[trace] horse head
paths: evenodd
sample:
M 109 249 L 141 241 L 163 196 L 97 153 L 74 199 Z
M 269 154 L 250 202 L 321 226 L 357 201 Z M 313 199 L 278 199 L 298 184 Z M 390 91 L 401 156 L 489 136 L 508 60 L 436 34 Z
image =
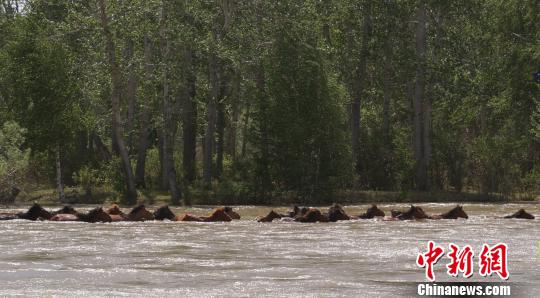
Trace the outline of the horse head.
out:
M 71 206 L 69 206 L 67 205 L 62 208 L 52 213 L 54 215 L 62 214 L 66 214 L 77 215 L 77 216 L 81 214 L 77 211 Z
M 508 218 L 525 219 L 535 219 L 535 217 L 531 214 L 527 212 L 523 209 L 519 209 L 517 212 L 511 215 L 506 216 L 503 218 Z
M 117 204 L 113 204 L 107 209 L 106 213 L 107 213 L 111 215 L 124 215 L 124 214 L 121 210 Z
M 232 209 L 231 207 L 225 206 L 224 209 L 227 214 L 228 215 L 233 219 L 237 220 L 241 218 L 239 214 Z
M 176 219 L 176 216 L 170 209 L 168 205 L 164 205 L 156 210 L 154 213 L 154 218 L 157 220 L 163 220 L 167 219 L 173 221 L 177 220 Z
M 102 207 L 98 207 L 91 210 L 86 214 L 81 216 L 81 220 L 84 221 L 92 223 L 101 222 L 112 222 L 112 219 L 110 215 L 104 211 Z
M 305 214 L 301 216 L 296 218 L 295 221 L 302 222 L 312 223 L 317 222 L 328 222 L 328 217 L 324 216 L 321 212 L 321 211 L 315 208 L 309 208 L 305 213 Z
M 279 219 L 283 216 L 277 213 L 273 210 L 271 210 L 266 216 L 259 219 L 258 218 L 258 222 L 271 222 L 275 219 Z
M 40 218 L 47 220 L 49 220 L 52 216 L 52 214 L 46 210 L 40 205 L 36 203 L 34 203 L 29 209 L 26 213 L 20 213 L 18 216 L 23 219 L 32 220 L 36 220 Z
M 374 204 L 372 206 L 367 209 L 366 213 L 363 214 L 359 216 L 359 218 L 364 219 L 371 219 L 375 217 L 384 217 L 385 215 L 385 213 L 381 210 Z
M 422 219 L 426 219 L 430 217 L 424 212 L 422 208 L 417 206 L 411 205 L 410 209 L 407 211 L 397 216 L 398 219 L 403 220 Z
M 205 218 L 203 218 L 203 221 L 208 222 L 227 222 L 232 221 L 232 219 L 225 210 L 225 207 L 220 207 L 222 208 L 217 208 L 211 215 Z
M 464 211 L 461 205 L 458 205 L 449 211 L 440 215 L 441 218 L 446 219 L 452 219 L 463 218 L 467 219 L 468 217 L 467 213 Z
M 341 205 L 335 203 L 329 208 L 328 215 L 328 221 L 333 222 L 334 222 L 341 220 L 348 220 L 352 219 L 346 214 Z
M 154 215 L 144 207 L 146 206 L 142 204 L 132 209 L 128 216 L 127 215 L 128 220 L 133 221 L 139 221 L 154 220 Z

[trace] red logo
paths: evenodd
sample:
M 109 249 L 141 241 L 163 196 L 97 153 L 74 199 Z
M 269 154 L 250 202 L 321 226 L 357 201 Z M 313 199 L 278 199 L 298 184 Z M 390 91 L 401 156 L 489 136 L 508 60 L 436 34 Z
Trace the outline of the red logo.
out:
M 499 277 L 505 280 L 509 278 L 509 273 L 507 267 L 507 245 L 503 243 L 500 243 L 490 248 L 487 244 L 483 245 L 482 251 L 480 255 L 480 268 L 479 272 L 481 276 L 490 276 L 494 273 L 498 273 Z
M 452 260 L 447 266 L 447 273 L 451 276 L 455 277 L 458 276 L 459 272 L 463 272 L 463 277 L 468 278 L 473 275 L 473 261 L 474 253 L 470 245 L 466 245 L 461 251 L 458 246 L 454 244 L 449 244 L 450 250 L 448 257 Z
M 437 262 L 444 254 L 444 249 L 439 246 L 435 246 L 434 241 L 429 241 L 428 246 L 428 252 L 424 254 L 419 254 L 416 261 L 417 265 L 421 267 L 426 267 L 426 274 L 427 278 L 431 281 L 435 280 L 434 272 L 433 271 L 433 267 Z
M 491 247 L 486 244 L 483 245 L 481 253 L 479 257 L 480 275 L 485 277 L 497 273 L 501 279 L 508 280 L 509 274 L 507 263 L 507 253 L 508 249 L 506 244 L 499 243 Z M 464 278 L 468 278 L 472 276 L 474 271 L 473 266 L 474 251 L 468 244 L 461 249 L 458 245 L 450 243 L 447 257 L 451 260 L 446 266 L 448 276 L 457 277 L 461 271 Z M 429 241 L 427 252 L 418 254 L 416 264 L 420 267 L 425 268 L 426 278 L 431 282 L 435 281 L 434 266 L 445 253 L 444 248 L 435 244 L 433 241 Z

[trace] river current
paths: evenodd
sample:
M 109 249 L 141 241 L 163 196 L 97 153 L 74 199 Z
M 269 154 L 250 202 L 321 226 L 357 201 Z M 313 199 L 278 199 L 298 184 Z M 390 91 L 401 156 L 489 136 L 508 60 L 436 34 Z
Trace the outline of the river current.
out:
M 448 244 L 471 245 L 475 253 L 473 278 L 448 277 L 445 266 L 449 259 L 445 257 L 435 265 L 436 281 L 501 281 L 498 277 L 484 278 L 478 274 L 478 256 L 484 243 L 491 245 L 501 242 L 508 244 L 509 282 L 519 288 L 519 296 L 532 296 L 540 292 L 540 204 L 464 204 L 464 210 L 470 215 L 468 220 L 386 221 L 374 220 L 362 220 L 307 224 L 288 222 L 258 223 L 254 220 L 272 209 L 268 207 L 240 206 L 234 208 L 243 216 L 241 220 L 227 223 L 173 222 L 129 222 L 92 224 L 75 222 L 34 222 L 22 220 L 0 221 L 0 296 L 63 296 L 226 297 L 343 297 L 397 297 L 414 295 L 416 283 L 426 281 L 425 271 L 415 264 L 417 253 L 426 251 L 428 241 L 432 240 L 448 249 Z M 536 216 L 535 220 L 502 219 L 497 217 L 513 213 L 522 207 Z M 420 204 L 428 214 L 438 214 L 451 209 L 455 204 Z M 348 214 L 357 215 L 365 211 L 368 205 L 344 206 Z M 388 214 L 390 209 L 407 209 L 407 204 L 381 204 L 380 208 Z M 211 208 L 200 207 L 187 210 L 198 215 L 210 213 Z M 0 212 L 26 210 L 23 206 L 19 209 L 5 209 Z M 177 214 L 185 212 L 183 208 L 175 208 Z M 91 206 L 76 207 L 83 210 Z M 283 212 L 289 208 L 276 208 Z

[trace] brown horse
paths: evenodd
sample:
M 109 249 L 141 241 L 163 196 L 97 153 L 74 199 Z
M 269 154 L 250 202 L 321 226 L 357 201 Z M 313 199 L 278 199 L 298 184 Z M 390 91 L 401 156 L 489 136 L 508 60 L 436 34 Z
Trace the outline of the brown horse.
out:
M 257 220 L 259 222 L 271 222 L 275 219 L 280 219 L 285 216 L 278 213 L 273 210 L 272 210 L 264 217 L 262 217 Z
M 171 211 L 168 205 L 164 205 L 159 208 L 154 212 L 154 216 L 155 220 L 164 220 L 177 221 L 178 219 L 176 215 Z
M 106 210 L 106 212 L 111 218 L 113 222 L 126 221 L 127 219 L 127 217 L 124 212 L 123 213 L 117 204 L 114 204 Z
M 30 220 L 34 221 L 40 219 L 49 220 L 52 216 L 52 214 L 43 208 L 43 207 L 36 203 L 34 203 L 29 209 L 27 212 L 23 213 L 19 213 L 17 214 L 18 218 Z
M 75 214 L 63 213 L 59 213 L 54 215 L 49 219 L 52 221 L 80 221 L 80 215 Z
M 200 222 L 204 220 L 200 217 L 198 217 L 187 213 L 182 216 L 178 218 L 178 221 L 195 221 Z
M 138 206 L 132 209 L 132 210 L 127 216 L 127 220 L 130 221 L 141 221 L 154 220 L 154 215 L 144 207 L 146 206 L 142 204 Z
M 102 207 L 98 207 L 91 210 L 86 214 L 83 214 L 79 217 L 81 221 L 90 222 L 88 223 L 107 222 L 112 222 L 112 219 L 110 215 L 104 211 Z
M 239 220 L 241 218 L 239 214 L 232 209 L 231 207 L 226 206 L 224 207 L 223 207 L 225 211 L 229 217 L 234 220 Z
M 72 206 L 67 206 L 67 205 L 62 208 L 52 213 L 53 216 L 49 219 L 52 221 L 79 221 L 80 219 L 81 213 L 75 210 Z
M 426 219 L 430 218 L 424 211 L 421 207 L 416 207 L 418 206 L 411 205 L 411 207 L 405 212 L 403 212 L 396 217 L 396 219 L 401 220 Z
M 341 205 L 334 203 L 329 209 L 328 211 L 327 218 L 329 222 L 336 222 L 342 220 L 350 220 L 351 218 L 350 216 L 346 214 Z
M 434 215 L 429 218 L 433 219 L 454 219 L 463 218 L 468 219 L 468 215 L 467 214 L 460 205 L 457 205 L 456 207 L 445 213 L 438 215 Z
M 527 212 L 523 209 L 519 209 L 518 211 L 513 214 L 505 216 L 504 217 L 504 218 L 508 218 L 525 219 L 535 219 L 535 217 L 531 214 Z
M 305 214 L 301 216 L 295 218 L 295 221 L 307 223 L 324 222 L 329 222 L 328 217 L 324 216 L 321 212 L 321 211 L 315 208 L 309 208 Z
M 232 221 L 232 220 L 231 216 L 227 213 L 226 208 L 227 207 L 223 207 L 215 209 L 211 215 L 207 217 L 202 217 L 203 221 L 206 222 L 228 222 Z
M 384 217 L 385 215 L 385 213 L 381 210 L 374 204 L 369 208 L 367 209 L 366 213 L 361 214 L 358 218 L 361 219 L 372 219 L 375 217 Z

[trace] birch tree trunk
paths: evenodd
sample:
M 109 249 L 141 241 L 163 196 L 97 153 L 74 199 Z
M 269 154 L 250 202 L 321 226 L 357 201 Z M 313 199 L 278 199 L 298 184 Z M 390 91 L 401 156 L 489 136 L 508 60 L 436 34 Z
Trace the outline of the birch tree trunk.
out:
M 150 86 L 150 94 L 147 94 L 147 100 L 141 105 L 140 124 L 140 128 L 137 152 L 137 161 L 135 175 L 136 186 L 146 188 L 145 178 L 146 156 L 149 145 L 150 125 L 150 104 L 154 98 L 153 88 Z M 144 42 L 144 61 L 145 81 L 149 83 L 152 79 L 153 70 L 154 68 L 152 62 L 152 44 L 149 37 L 145 35 Z
M 112 117 L 113 139 L 121 158 L 126 186 L 126 202 L 130 204 L 136 204 L 137 194 L 134 177 L 130 162 L 129 155 L 124 142 L 123 135 L 120 106 L 121 77 L 115 54 L 115 45 L 109 28 L 105 0 L 99 0 L 101 23 L 106 45 L 106 49 L 110 71 L 112 84 L 111 100 L 112 108 Z

